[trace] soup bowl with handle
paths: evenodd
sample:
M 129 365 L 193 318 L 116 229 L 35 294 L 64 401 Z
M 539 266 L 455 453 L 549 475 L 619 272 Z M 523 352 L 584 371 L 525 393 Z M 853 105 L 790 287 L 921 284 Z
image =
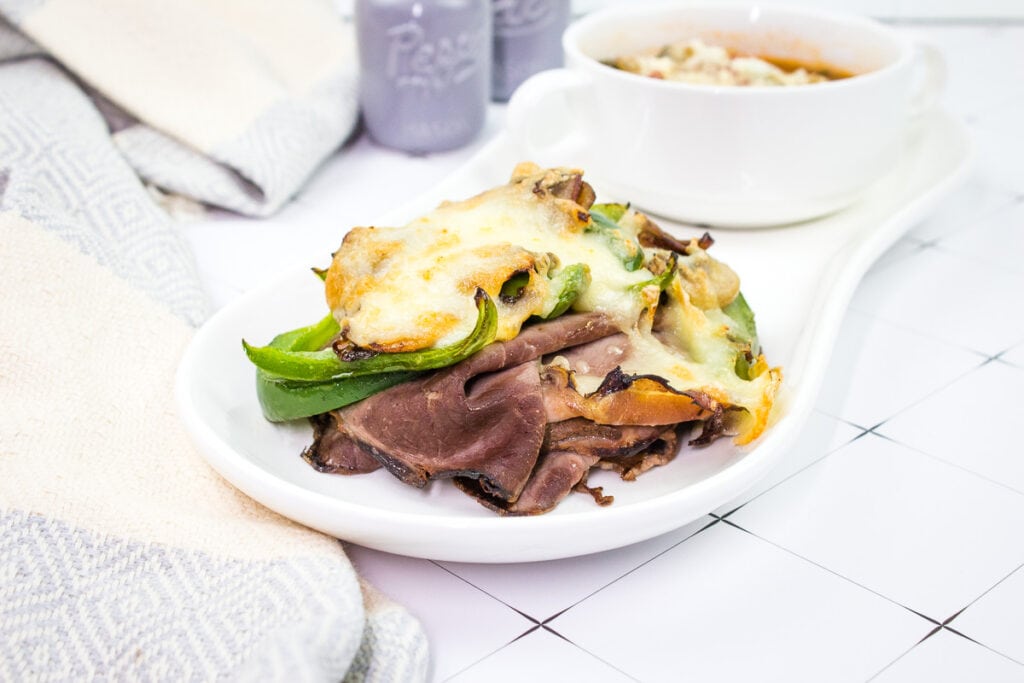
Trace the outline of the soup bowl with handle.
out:
M 759 5 L 618 6 L 593 13 L 572 24 L 562 36 L 566 67 L 544 72 L 529 79 L 512 95 L 507 126 L 525 156 L 543 164 L 580 166 L 606 191 L 657 215 L 688 222 L 731 227 L 772 226 L 811 219 L 840 210 L 857 200 L 898 161 L 913 122 L 934 104 L 944 79 L 941 56 L 933 49 L 912 42 L 892 28 L 864 17 L 809 9 Z M 658 79 L 621 70 L 607 64 L 616 58 L 654 51 L 659 47 L 692 39 L 782 63 L 851 73 L 849 77 L 814 84 L 783 86 L 708 85 Z

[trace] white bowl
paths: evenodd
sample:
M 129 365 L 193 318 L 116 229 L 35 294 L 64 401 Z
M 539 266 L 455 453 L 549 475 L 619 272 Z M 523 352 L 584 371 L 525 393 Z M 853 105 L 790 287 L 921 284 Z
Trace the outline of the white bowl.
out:
M 567 67 L 542 73 L 529 80 L 513 95 L 509 111 L 509 128 L 528 156 L 545 165 L 562 164 L 582 167 L 605 188 L 648 211 L 682 221 L 740 227 L 776 225 L 818 217 L 848 206 L 900 159 L 902 141 L 910 121 L 934 101 L 941 84 L 941 60 L 933 50 L 919 49 L 893 29 L 863 17 L 813 10 L 770 6 L 676 5 L 616 7 L 589 15 L 569 27 L 562 38 Z M 850 78 L 802 86 L 712 86 L 660 80 L 617 70 L 601 61 L 692 38 L 749 53 L 835 67 L 857 74 Z

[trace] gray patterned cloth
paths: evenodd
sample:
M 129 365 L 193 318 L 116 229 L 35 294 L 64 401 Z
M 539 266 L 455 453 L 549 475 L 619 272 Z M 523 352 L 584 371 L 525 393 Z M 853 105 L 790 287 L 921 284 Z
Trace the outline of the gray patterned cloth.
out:
M 130 167 L 112 144 L 104 120 L 86 96 L 56 64 L 42 58 L 13 60 L 0 65 L 0 187 L 0 210 L 12 210 L 61 236 L 196 326 L 206 317 L 206 305 L 190 251 L 166 214 L 153 202 Z
M 292 39 L 275 37 L 271 2 L 112 0 L 0 0 L 0 321 L 0 585 L 0 681 L 131 680 L 294 680 L 407 681 L 427 677 L 427 638 L 416 619 L 360 580 L 337 541 L 284 520 L 236 491 L 207 466 L 186 435 L 173 409 L 173 381 L 178 359 L 208 311 L 191 255 L 172 220 L 155 204 L 146 184 L 247 213 L 261 215 L 277 208 L 350 130 L 356 114 L 349 71 L 327 68 L 305 83 L 303 65 L 280 52 Z M 180 31 L 194 31 L 200 18 L 221 30 L 237 26 L 233 51 L 211 73 L 222 79 L 234 60 L 250 100 L 223 99 L 203 130 L 202 89 L 188 86 L 188 64 L 166 64 L 167 44 L 182 49 Z M 297 0 L 287 6 L 300 17 L 280 22 L 287 30 L 327 36 L 316 0 Z M 102 35 L 118 16 L 127 21 L 116 29 L 135 41 Z M 151 47 L 133 72 L 131 48 Z M 188 105 L 164 117 L 161 107 L 180 98 Z M 305 57 L 330 66 L 333 50 Z M 182 78 L 155 78 L 163 68 Z M 231 16 L 241 9 L 257 18 Z
M 210 680 L 233 670 L 243 677 L 268 680 L 337 680 L 355 657 L 358 639 L 336 639 L 339 634 L 363 629 L 359 591 L 352 575 L 336 562 L 280 559 L 260 562 L 223 558 L 207 553 L 108 538 L 42 516 L 20 513 L 0 513 L 0 566 L 6 566 L 0 624 L 0 678 L 13 681 L 34 678 L 93 680 L 98 676 L 135 677 L 157 680 Z M 328 580 L 334 588 L 309 591 L 312 582 Z M 115 601 L 111 583 L 118 582 Z
M 353 129 L 358 113 L 353 39 L 350 31 L 323 0 L 302 0 L 286 6 L 267 1 L 240 4 L 223 1 L 180 0 L 172 6 L 152 0 L 0 0 L 0 59 L 43 53 L 61 63 L 83 88 L 102 94 L 101 111 L 107 117 L 115 147 L 143 180 L 166 191 L 249 215 L 269 215 L 281 207 Z

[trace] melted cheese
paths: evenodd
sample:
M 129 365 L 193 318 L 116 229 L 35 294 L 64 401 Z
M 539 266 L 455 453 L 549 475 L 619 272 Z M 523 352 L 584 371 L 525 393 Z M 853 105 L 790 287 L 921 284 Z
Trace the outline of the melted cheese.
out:
M 704 250 L 680 259 L 680 266 L 666 291 L 666 302 L 661 305 L 659 332 L 657 336 L 648 325 L 636 324 L 625 330 L 630 341 L 617 362 L 626 375 L 656 375 L 664 379 L 677 391 L 699 390 L 725 406 L 744 408 L 744 413 L 733 420 L 737 443 L 746 443 L 757 437 L 766 427 L 781 378 L 781 370 L 769 367 L 763 356 L 755 358 L 756 376 L 749 380 L 737 376 L 735 369 L 738 355 L 742 353 L 743 345 L 735 341 L 741 334 L 735 329 L 738 324 L 719 309 L 719 302 L 729 303 L 738 291 L 738 280 L 726 266 L 710 258 Z M 604 379 L 604 375 L 590 374 L 587 367 L 574 367 L 574 382 L 580 393 L 587 394 L 595 391 Z M 709 277 L 708 272 L 728 270 Z
M 389 351 L 410 350 L 450 344 L 468 335 L 478 315 L 472 297 L 477 286 L 483 288 L 497 305 L 499 316 L 498 341 L 513 338 L 530 315 L 543 315 L 549 292 L 549 276 L 565 265 L 584 263 L 590 270 L 591 284 L 573 305 L 576 311 L 607 311 L 627 325 L 636 320 L 645 302 L 631 286 L 654 277 L 644 268 L 628 272 L 599 235 L 585 231 L 587 213 L 576 203 L 535 191 L 533 179 L 503 186 L 463 202 L 447 204 L 401 228 L 355 228 L 345 239 L 335 257 L 327 279 L 327 300 L 347 337 L 360 346 Z M 501 301 L 501 287 L 511 276 L 526 271 L 531 279 L 516 302 Z

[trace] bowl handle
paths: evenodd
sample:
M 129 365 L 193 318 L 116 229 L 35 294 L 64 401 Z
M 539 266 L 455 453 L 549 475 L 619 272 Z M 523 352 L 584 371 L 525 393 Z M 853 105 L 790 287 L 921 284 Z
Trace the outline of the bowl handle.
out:
M 531 160 L 544 166 L 586 166 L 585 153 L 589 145 L 581 114 L 587 108 L 592 85 L 591 77 L 575 69 L 559 68 L 541 72 L 531 77 L 518 87 L 509 102 L 507 114 L 507 126 L 512 139 L 523 149 L 523 160 Z

